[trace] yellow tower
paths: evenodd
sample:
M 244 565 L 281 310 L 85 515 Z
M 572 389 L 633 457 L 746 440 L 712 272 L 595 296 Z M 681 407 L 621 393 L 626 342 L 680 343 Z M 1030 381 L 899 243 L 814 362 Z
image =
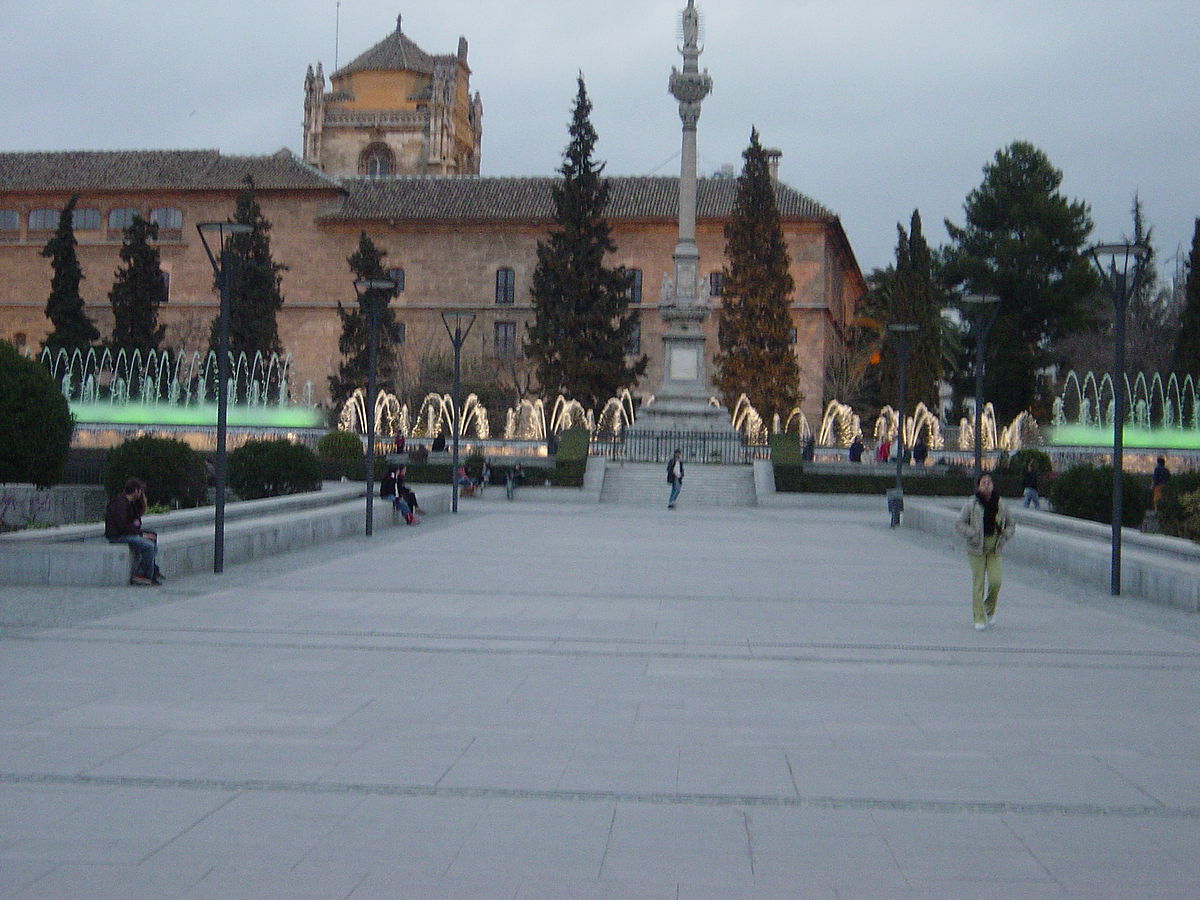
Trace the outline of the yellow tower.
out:
M 460 37 L 457 54 L 432 56 L 417 46 L 401 30 L 401 16 L 397 16 L 396 31 L 331 75 L 328 93 L 321 65 L 309 68 L 305 79 L 304 160 L 330 175 L 379 178 L 397 175 L 462 175 L 479 173 L 483 108 L 478 92 L 471 94 L 466 38 Z

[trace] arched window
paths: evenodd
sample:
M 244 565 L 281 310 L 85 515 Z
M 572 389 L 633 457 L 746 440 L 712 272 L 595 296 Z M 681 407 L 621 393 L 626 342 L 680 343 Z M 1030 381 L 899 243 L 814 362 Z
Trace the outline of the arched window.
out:
M 56 229 L 60 215 L 60 210 L 45 208 L 39 208 L 31 211 L 29 215 L 29 229 L 32 231 L 51 231 Z
M 18 212 L 14 210 L 4 209 L 0 209 L 0 232 L 15 232 L 20 230 L 20 217 Z
M 368 146 L 363 152 L 360 163 L 360 169 L 361 173 L 372 179 L 387 177 L 393 175 L 395 171 L 394 157 L 391 151 L 385 144 L 375 143 Z
M 108 230 L 115 232 L 120 232 L 132 225 L 134 217 L 140 215 L 140 210 L 136 208 L 126 207 L 112 209 L 108 215 Z
M 182 239 L 182 213 L 178 208 L 168 207 L 161 207 L 151 210 L 149 220 L 159 227 L 158 241 L 177 241 Z
M 73 213 L 73 226 L 75 230 L 99 230 L 101 226 L 101 217 L 98 210 L 89 208 L 76 208 Z

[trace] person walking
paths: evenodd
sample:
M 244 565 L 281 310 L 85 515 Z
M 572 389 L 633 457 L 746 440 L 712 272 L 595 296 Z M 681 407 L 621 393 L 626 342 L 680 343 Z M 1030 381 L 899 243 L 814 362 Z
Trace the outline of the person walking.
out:
M 161 585 L 162 579 L 156 563 L 157 537 L 155 533 L 142 531 L 141 517 L 145 509 L 145 483 L 133 476 L 126 480 L 122 493 L 113 497 L 106 508 L 105 521 L 105 537 L 111 543 L 127 543 L 136 555 L 130 584 L 142 586 Z
M 681 456 L 681 448 L 674 449 L 673 458 L 667 463 L 667 481 L 671 486 L 667 509 L 674 509 L 681 490 L 685 472 Z
M 1023 507 L 1028 509 L 1031 505 L 1036 509 L 1040 510 L 1040 502 L 1038 490 L 1038 472 L 1033 462 L 1030 462 L 1027 466 L 1026 470 L 1023 476 Z
M 1008 509 L 996 491 L 991 476 L 985 473 L 979 477 L 974 495 L 964 504 L 956 524 L 956 531 L 965 541 L 972 574 L 972 606 L 975 630 L 983 630 L 994 624 L 998 597 L 1002 581 L 1000 551 L 1015 532 L 1015 524 Z
M 1152 485 L 1152 507 L 1155 513 L 1165 487 L 1171 476 L 1170 472 L 1166 465 L 1166 459 L 1162 456 L 1158 456 L 1152 475 L 1151 483 Z
M 848 456 L 851 463 L 861 463 L 863 454 L 865 448 L 861 438 L 861 434 L 856 434 L 850 447 Z

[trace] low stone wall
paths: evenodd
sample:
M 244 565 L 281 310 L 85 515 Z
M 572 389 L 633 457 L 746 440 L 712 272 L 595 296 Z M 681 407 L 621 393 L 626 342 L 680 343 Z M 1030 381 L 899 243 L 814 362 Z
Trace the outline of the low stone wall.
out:
M 1016 535 L 1005 548 L 1004 555 L 1099 588 L 1109 589 L 1111 573 L 1111 530 L 1109 526 L 1051 513 L 1018 508 L 1013 510 L 1017 525 Z M 1121 591 L 1123 596 L 1134 596 L 1153 602 L 1200 613 L 1200 546 L 1186 540 L 1158 535 L 1147 535 L 1132 529 L 1125 529 L 1122 535 Z M 906 495 L 903 525 L 947 538 L 957 545 L 962 543 L 954 528 L 962 502 L 949 503 Z
M 103 520 L 106 503 L 104 489 L 99 486 L 73 485 L 58 485 L 41 490 L 30 484 L 0 484 L 0 532 L 22 528 L 55 526 Z

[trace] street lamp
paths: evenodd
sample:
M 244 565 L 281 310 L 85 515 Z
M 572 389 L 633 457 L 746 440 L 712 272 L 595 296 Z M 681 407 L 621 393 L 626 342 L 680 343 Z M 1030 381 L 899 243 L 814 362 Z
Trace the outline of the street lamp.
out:
M 1127 243 L 1098 244 L 1089 250 L 1091 258 L 1114 302 L 1114 362 L 1112 376 L 1114 397 L 1113 436 L 1113 468 L 1110 591 L 1114 597 L 1121 594 L 1121 548 L 1123 516 L 1123 433 L 1125 418 L 1125 338 L 1126 308 L 1129 297 L 1136 292 L 1143 268 L 1139 263 L 1150 254 L 1150 248 L 1143 243 Z
M 904 410 L 906 402 L 906 369 L 910 346 L 910 336 L 920 330 L 918 325 L 907 323 L 897 323 L 887 325 L 887 331 L 896 336 L 898 341 L 899 361 L 899 395 L 896 473 L 896 483 L 894 501 L 889 503 L 892 527 L 897 526 L 903 507 L 902 467 L 905 448 L 904 433 Z
M 975 316 L 976 357 L 975 366 L 974 454 L 975 462 L 975 480 L 979 479 L 983 472 L 982 465 L 982 418 L 984 383 L 985 351 L 987 338 L 998 314 L 1000 298 L 996 295 L 984 294 L 968 294 L 961 297 L 962 302 L 974 308 Z
M 366 509 L 365 536 L 373 536 L 373 487 L 377 382 L 377 363 L 376 359 L 379 295 L 391 296 L 398 286 L 395 281 L 387 279 L 361 279 L 354 280 L 354 286 L 360 305 L 366 308 L 368 319 L 368 385 L 366 402 L 367 418 L 366 479 Z
M 453 347 L 454 353 L 453 410 L 452 434 L 453 442 L 451 475 L 452 485 L 452 512 L 457 514 L 459 487 L 456 480 L 459 461 L 459 448 L 461 413 L 461 350 L 476 319 L 475 314 L 458 310 L 440 313 L 442 320 Z M 470 317 L 464 330 L 462 326 L 462 319 Z M 454 326 L 452 330 L 449 319 L 454 319 Z
M 197 223 L 197 229 L 206 254 L 212 266 L 219 290 L 218 337 L 217 349 L 218 376 L 217 397 L 217 435 L 214 479 L 215 497 L 214 532 L 214 573 L 222 573 L 224 560 L 224 530 L 227 460 L 227 420 L 229 367 L 229 350 L 230 286 L 233 257 L 227 246 L 227 238 L 233 235 L 248 234 L 254 230 L 251 225 L 226 221 Z M 206 235 L 215 235 L 218 247 L 216 255 L 209 245 Z

